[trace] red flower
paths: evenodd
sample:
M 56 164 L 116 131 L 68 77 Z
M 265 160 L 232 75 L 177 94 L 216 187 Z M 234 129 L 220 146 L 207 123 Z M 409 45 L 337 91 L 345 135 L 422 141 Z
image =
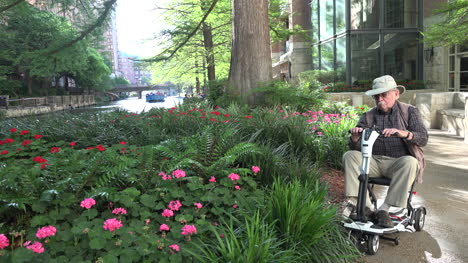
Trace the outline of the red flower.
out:
M 124 145 L 128 144 L 124 141 L 122 141 L 120 142 L 118 143 Z
M 69 145 L 73 147 L 74 146 L 76 145 L 76 142 L 71 142 Z
M 88 147 L 84 149 L 89 150 L 94 149 L 94 147 L 93 147 Z
M 56 147 L 51 147 L 50 152 L 51 153 L 59 153 L 61 149 L 62 148 Z
M 48 160 L 42 158 L 42 156 L 38 156 L 32 159 L 34 162 L 43 163 L 47 162 Z
M 15 141 L 13 139 L 9 138 L 8 138 L 4 140 L 4 143 L 12 143 Z
M 246 119 L 252 119 L 253 117 L 249 115 L 245 116 Z
M 17 128 L 11 128 L 10 131 L 11 133 L 15 133 L 17 130 Z
M 213 114 L 218 116 L 222 114 L 221 113 L 217 111 L 212 111 L 214 112 L 210 112 L 210 114 Z
M 224 114 L 224 117 L 230 117 L 232 115 L 226 114 Z
M 23 135 L 29 133 L 29 131 L 27 130 L 22 130 L 20 133 L 20 135 Z
M 35 134 L 37 135 L 34 135 L 34 139 L 39 139 L 43 137 L 43 136 L 39 134 Z
M 173 110 L 174 110 L 177 108 L 175 107 L 170 108 Z
M 47 168 L 45 167 L 51 164 L 44 163 L 42 165 L 41 163 L 40 169 L 42 169 Z
M 215 106 L 214 109 L 218 109 L 219 107 L 220 106 Z
M 29 145 L 32 141 L 30 140 L 24 140 L 22 143 L 23 146 Z
M 0 153 L 1 155 L 5 155 L 9 153 L 7 150 L 2 151 Z
M 4 144 L 4 143 L 1 139 L 0 141 L 0 145 Z
M 210 121 L 215 122 L 216 122 L 216 119 L 214 118 L 210 118 Z
M 96 148 L 98 151 L 105 151 L 105 149 L 103 145 L 97 145 Z

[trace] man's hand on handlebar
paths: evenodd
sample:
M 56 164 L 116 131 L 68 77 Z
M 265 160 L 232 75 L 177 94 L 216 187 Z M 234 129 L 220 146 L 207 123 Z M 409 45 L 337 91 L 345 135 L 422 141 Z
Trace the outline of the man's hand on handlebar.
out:
M 351 140 L 355 143 L 360 139 L 361 135 L 361 134 L 364 129 L 360 127 L 353 127 L 355 128 L 351 128 L 349 132 L 351 133 Z

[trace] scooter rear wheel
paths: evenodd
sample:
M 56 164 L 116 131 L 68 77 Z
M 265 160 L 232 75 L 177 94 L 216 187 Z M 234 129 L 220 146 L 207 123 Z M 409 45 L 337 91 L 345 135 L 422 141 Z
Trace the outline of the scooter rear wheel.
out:
M 421 207 L 421 208 L 416 209 L 414 217 L 415 223 L 414 222 L 414 227 L 416 231 L 420 231 L 424 228 L 425 222 L 426 211 L 425 208 Z
M 379 235 L 368 235 L 367 248 L 367 253 L 370 255 L 375 255 L 379 247 L 380 239 Z

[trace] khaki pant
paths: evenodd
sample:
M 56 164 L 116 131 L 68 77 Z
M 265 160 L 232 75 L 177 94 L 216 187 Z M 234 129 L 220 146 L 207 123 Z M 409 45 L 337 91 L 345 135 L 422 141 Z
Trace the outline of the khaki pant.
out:
M 391 183 L 388 189 L 385 201 L 388 205 L 400 207 L 406 207 L 410 189 L 415 179 L 418 168 L 419 167 L 417 159 L 411 156 L 405 156 L 397 158 L 376 155 L 371 158 L 369 166 L 369 177 L 383 177 L 392 178 Z M 362 161 L 362 156 L 360 151 L 348 151 L 343 156 L 343 163 L 345 175 L 345 195 L 348 197 L 357 197 L 358 194 L 359 184 L 358 176 L 360 175 L 360 168 Z

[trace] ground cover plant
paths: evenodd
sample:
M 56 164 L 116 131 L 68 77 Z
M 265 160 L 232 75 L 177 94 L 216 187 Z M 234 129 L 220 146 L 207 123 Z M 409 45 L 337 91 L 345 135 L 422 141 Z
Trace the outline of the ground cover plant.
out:
M 324 143 L 329 127 L 323 125 L 343 125 L 344 121 L 355 121 L 359 108 L 342 114 L 328 114 L 316 109 L 300 113 L 288 107 L 248 110 L 237 105 L 222 109 L 206 105 L 182 105 L 171 109 L 157 109 L 139 115 L 125 112 L 71 114 L 60 114 L 41 120 L 40 124 L 32 118 L 2 120 L 0 135 L 0 257 L 6 262 L 66 262 L 202 262 L 214 257 L 222 262 L 242 252 L 238 260 L 269 262 L 273 258 L 279 262 L 294 260 L 301 262 L 345 262 L 357 257 L 358 253 L 339 228 L 333 207 L 324 199 L 325 186 L 319 182 L 318 168 L 327 162 L 327 151 L 337 151 Z M 309 236 L 296 236 L 286 231 L 284 225 L 300 223 L 298 219 L 290 220 L 275 212 L 282 208 L 283 213 L 292 214 L 300 209 L 298 199 L 309 200 L 301 212 L 321 216 L 315 223 L 302 222 L 302 227 L 314 227 Z M 306 196 L 284 195 L 292 186 L 295 192 L 311 192 Z M 251 247 L 260 245 L 262 253 L 252 255 Z M 282 206 L 272 205 L 273 200 L 282 200 Z M 203 245 L 214 249 L 202 250 Z

